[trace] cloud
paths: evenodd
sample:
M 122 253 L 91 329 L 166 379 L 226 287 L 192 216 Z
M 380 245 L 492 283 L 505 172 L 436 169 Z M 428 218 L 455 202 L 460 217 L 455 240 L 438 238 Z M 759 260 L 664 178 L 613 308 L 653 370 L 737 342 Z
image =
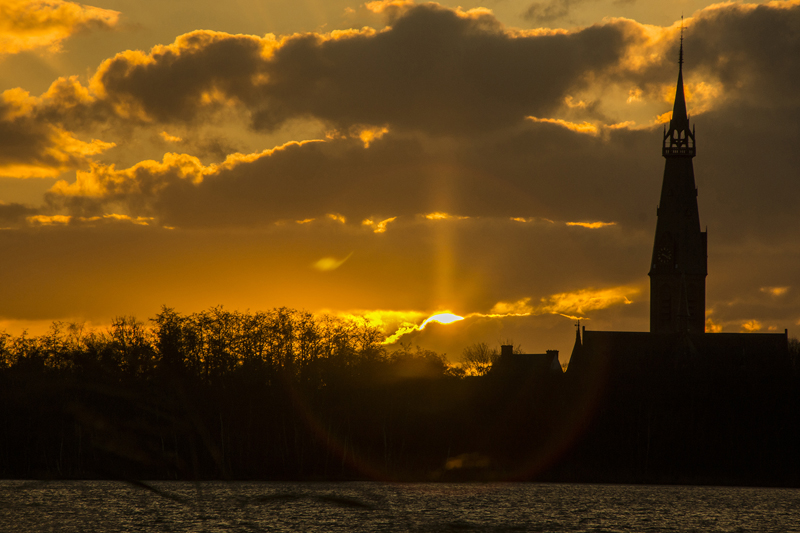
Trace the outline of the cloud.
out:
M 371 219 L 366 219 L 362 221 L 362 225 L 372 228 L 374 233 L 384 233 L 386 230 L 389 223 L 395 220 L 398 217 L 390 217 L 392 218 L 385 219 L 381 221 L 375 221 Z
M 585 121 L 579 124 L 560 119 L 538 118 L 529 115 L 528 119 L 534 122 L 555 124 L 577 133 L 583 133 L 595 135 L 598 133 L 598 127 L 591 123 Z
M 118 12 L 61 0 L 4 0 L 0 5 L 0 54 L 13 54 L 28 50 L 45 49 L 52 51 L 58 50 L 62 41 L 77 32 L 92 29 L 111 29 L 117 24 L 119 17 Z
M 34 177 L 55 177 L 67 170 L 88 165 L 92 158 L 114 146 L 114 144 L 95 139 L 84 141 L 58 123 L 42 120 L 36 113 L 38 107 L 52 95 L 48 94 L 41 98 L 31 97 L 27 92 L 20 89 L 9 89 L 0 94 L 0 175 L 25 178 Z M 77 83 L 73 80 L 62 80 L 59 86 Z
M 785 286 L 781 287 L 761 287 L 759 291 L 772 295 L 770 296 L 777 297 L 782 296 L 787 293 L 790 288 L 791 287 Z
M 452 215 L 448 213 L 440 212 L 434 212 L 423 215 L 425 219 L 432 220 L 459 220 L 468 219 L 468 216 Z
M 577 226 L 592 229 L 596 229 L 616 225 L 616 222 L 602 222 L 598 221 L 596 222 L 566 222 L 566 226 Z
M 628 298 L 640 293 L 640 289 L 629 287 L 615 287 L 606 289 L 584 289 L 567 293 L 555 294 L 543 300 L 538 312 L 546 312 L 552 314 L 575 314 L 582 315 L 590 311 L 603 309 L 618 304 L 629 304 L 633 302 Z
M 515 302 L 499 302 L 492 307 L 489 313 L 499 315 L 527 315 L 535 313 L 533 307 L 529 305 L 531 298 L 527 297 Z
M 160 132 L 160 137 L 164 139 L 166 142 L 177 143 L 182 141 L 182 137 L 174 136 L 169 134 L 165 131 Z
M 33 215 L 27 217 L 27 221 L 34 225 L 40 225 L 45 226 L 61 224 L 69 224 L 72 217 L 67 215 Z
M 556 329 L 570 317 L 591 313 L 593 328 L 646 329 L 647 297 L 625 289 L 645 286 L 664 160 L 660 156 L 661 126 L 654 124 L 668 115 L 674 93 L 679 25 L 659 27 L 613 18 L 584 29 L 527 31 L 504 28 L 487 10 L 465 11 L 434 5 L 391 2 L 372 7 L 388 19 L 387 28 L 263 37 L 196 31 L 148 51 L 124 52 L 104 61 L 86 86 L 76 78 L 59 79 L 38 98 L 18 89 L 4 92 L 0 107 L 0 175 L 59 178 L 42 205 L 2 204 L 0 210 L 3 243 L 22 260 L 44 265 L 28 248 L 71 254 L 62 242 L 108 261 L 135 277 L 102 251 L 124 234 L 134 265 L 153 255 L 155 265 L 184 264 L 180 271 L 148 272 L 152 300 L 174 295 L 168 277 L 183 279 L 186 264 L 201 264 L 193 281 L 263 279 L 264 271 L 285 284 L 229 289 L 245 306 L 292 305 L 320 308 L 342 298 L 342 308 L 452 309 L 465 317 L 471 313 L 522 315 L 506 320 Z M 729 4 L 703 10 L 686 19 L 684 72 L 693 124 L 697 125 L 698 157 L 694 160 L 702 225 L 709 227 L 709 306 L 716 326 L 730 331 L 755 318 L 767 328 L 800 314 L 800 302 L 792 290 L 780 295 L 759 290 L 794 286 L 798 278 L 797 257 L 800 152 L 795 149 L 800 110 L 797 92 L 798 2 L 755 5 Z M 253 146 L 237 149 L 238 139 L 208 150 L 199 143 L 201 127 L 213 140 L 248 128 Z M 334 264 L 350 249 L 361 259 L 324 276 L 309 267 L 325 256 Z M 241 265 L 248 275 L 218 265 L 208 255 L 232 246 L 228 241 L 242 242 L 231 264 Z M 31 273 L 4 264 L 4 275 L 32 291 L 38 290 Z M 48 308 L 54 313 L 84 299 L 62 291 Z M 70 275 L 92 271 L 91 263 L 70 259 Z M 311 134 L 293 135 L 293 120 L 315 124 Z M 278 130 L 301 142 L 271 141 Z M 25 296 L 3 308 L 23 312 Z M 452 327 L 477 328 L 478 316 Z M 59 264 L 60 256 L 48 251 L 48 263 Z M 207 298 L 228 298 L 220 287 Z
M 530 296 L 514 302 L 499 302 L 493 306 L 489 314 L 479 316 L 492 317 L 537 315 L 542 314 L 552 314 L 565 316 L 569 318 L 577 318 L 571 315 L 584 315 L 588 312 L 605 309 L 611 306 L 619 304 L 631 304 L 632 302 L 629 298 L 642 292 L 637 288 L 627 287 L 615 287 L 604 289 L 585 289 L 552 295 L 541 299 L 541 303 L 537 305 L 532 305 Z
M 757 332 L 763 329 L 763 326 L 760 321 L 752 319 L 748 321 L 741 324 L 742 332 Z
M 465 318 L 452 313 L 448 311 L 440 311 L 432 314 L 420 322 L 417 321 L 413 322 L 406 320 L 399 323 L 395 323 L 393 328 L 389 329 L 384 326 L 384 331 L 387 336 L 382 344 L 394 344 L 399 342 L 406 336 L 426 329 L 429 324 L 434 323 L 446 325 L 465 320 Z M 426 314 L 416 312 L 408 315 L 410 317 L 420 318 Z
M 552 22 L 567 17 L 571 12 L 573 8 L 585 2 L 587 0 L 550 0 L 545 2 L 533 2 L 522 14 L 522 18 L 539 24 Z
M 237 35 L 201 30 L 179 36 L 173 44 L 156 46 L 149 52 L 125 51 L 102 63 L 88 86 L 97 101 L 91 110 L 141 124 L 196 123 L 225 108 L 239 108 L 250 114 L 252 128 L 271 131 L 296 118 L 313 117 L 360 138 L 366 147 L 391 128 L 452 134 L 501 127 L 519 122 L 525 115 L 543 113 L 560 105 L 571 89 L 585 86 L 588 72 L 600 72 L 617 61 L 624 35 L 612 24 L 565 33 L 527 34 L 504 29 L 488 10 L 459 11 L 432 4 L 392 6 L 398 10 L 389 27 L 381 31 L 369 29 L 300 34 L 285 37 Z M 570 62 L 557 60 L 569 56 Z
M 333 257 L 326 257 L 322 258 L 315 262 L 312 266 L 317 270 L 325 272 L 335 270 L 341 266 L 352 256 L 352 252 L 345 257 L 341 259 L 337 259 Z
M 710 73 L 721 82 L 725 93 L 759 107 L 782 106 L 789 103 L 795 106 L 800 102 L 800 95 L 789 87 L 800 79 L 800 40 L 797 35 L 797 26 L 800 19 L 800 1 L 789 0 L 782 2 L 771 2 L 767 4 L 718 4 L 701 11 L 694 16 L 686 34 L 685 49 L 691 51 L 691 58 L 698 68 Z
M 17 203 L 6 203 L 0 202 L 0 229 L 16 226 L 26 219 L 26 217 L 31 216 L 37 211 L 30 207 Z

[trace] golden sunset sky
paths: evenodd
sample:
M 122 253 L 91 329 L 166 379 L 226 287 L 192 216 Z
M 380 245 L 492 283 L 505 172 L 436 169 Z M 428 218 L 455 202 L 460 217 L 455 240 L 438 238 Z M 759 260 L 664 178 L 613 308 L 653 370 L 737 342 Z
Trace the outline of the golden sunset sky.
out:
M 577 317 L 589 329 L 648 330 L 649 267 L 663 167 L 660 138 L 674 99 L 681 19 L 684 15 L 685 80 L 689 112 L 698 132 L 695 168 L 701 224 L 708 229 L 707 331 L 799 331 L 800 315 L 800 0 L 713 4 L 704 1 L 596 0 L 505 0 L 442 2 L 320 0 L 97 0 L 91 6 L 62 0 L 0 0 L 0 331 L 42 333 L 53 320 L 80 321 L 101 329 L 116 316 L 153 317 L 164 303 L 185 314 L 218 305 L 244 312 L 286 306 L 318 313 L 366 316 L 399 340 L 458 357 L 468 343 L 512 340 L 529 352 L 570 351 Z M 422 321 L 442 311 L 465 318 L 447 325 Z

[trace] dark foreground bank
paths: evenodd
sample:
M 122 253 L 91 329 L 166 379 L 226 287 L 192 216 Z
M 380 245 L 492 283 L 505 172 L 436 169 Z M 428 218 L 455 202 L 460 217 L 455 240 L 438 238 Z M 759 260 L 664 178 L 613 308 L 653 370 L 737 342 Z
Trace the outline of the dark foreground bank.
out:
M 388 353 L 377 330 L 363 323 L 341 321 L 285 309 L 253 314 L 232 313 L 217 309 L 187 317 L 165 308 L 148 327 L 131 319 L 119 319 L 106 334 L 85 334 L 75 327 L 55 327 L 49 335 L 33 338 L 4 336 L 0 376 L 0 477 L 7 479 L 294 480 L 539 481 L 800 486 L 800 389 L 796 342 L 783 359 L 766 361 L 758 353 L 732 355 L 730 359 L 661 361 L 647 371 L 598 369 L 585 373 L 493 371 L 482 377 L 464 377 L 433 352 L 405 348 Z

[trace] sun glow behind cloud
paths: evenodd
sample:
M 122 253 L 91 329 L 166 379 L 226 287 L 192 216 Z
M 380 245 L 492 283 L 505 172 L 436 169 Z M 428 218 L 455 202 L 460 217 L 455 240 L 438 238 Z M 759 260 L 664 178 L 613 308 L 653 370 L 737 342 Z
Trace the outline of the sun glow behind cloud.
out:
M 433 322 L 446 325 L 471 319 L 497 319 L 546 315 L 559 315 L 572 320 L 587 320 L 586 313 L 603 309 L 620 304 L 627 305 L 634 302 L 629 298 L 639 293 L 641 289 L 621 286 L 604 289 L 585 289 L 571 292 L 555 294 L 541 299 L 539 304 L 532 304 L 530 296 L 517 301 L 496 303 L 488 312 L 476 312 L 460 315 L 447 311 L 436 312 L 424 319 L 425 313 L 413 311 L 394 312 L 386 311 L 363 311 L 347 313 L 347 316 L 362 316 L 383 330 L 386 336 L 384 344 L 395 344 L 405 335 L 424 330 L 427 325 Z
M 606 19 L 591 30 L 515 30 L 485 10 L 458 11 L 439 4 L 390 1 L 370 3 L 372 13 L 386 12 L 381 27 L 321 33 L 316 22 L 298 33 L 260 37 L 232 24 L 234 34 L 195 30 L 150 51 L 128 52 L 57 74 L 49 89 L 37 97 L 20 88 L 2 92 L 4 138 L 10 139 L 0 157 L 2 177 L 58 178 L 43 204 L 34 179 L 12 187 L 34 191 L 0 201 L 0 226 L 45 237 L 57 233 L 78 243 L 103 231 L 145 231 L 163 238 L 162 228 L 176 228 L 198 240 L 232 229 L 260 237 L 265 226 L 271 238 L 251 246 L 266 256 L 286 258 L 266 274 L 301 287 L 278 294 L 233 296 L 229 305 L 357 308 L 375 306 L 425 309 L 406 321 L 414 332 L 439 305 L 452 307 L 467 319 L 557 315 L 596 319 L 593 306 L 627 304 L 634 297 L 576 296 L 571 288 L 637 283 L 636 278 L 619 276 L 625 263 L 622 242 L 633 242 L 639 207 L 651 202 L 634 187 L 624 203 L 616 198 L 627 174 L 609 163 L 624 160 L 626 170 L 658 163 L 643 154 L 651 118 L 672 108 L 679 26 L 647 26 L 630 19 Z M 687 42 L 704 43 L 687 55 L 685 88 L 692 115 L 756 99 L 791 117 L 796 109 L 790 66 L 797 55 L 791 39 L 776 39 L 777 33 L 741 33 L 758 21 L 741 13 L 755 8 L 726 4 L 686 19 Z M 799 318 L 791 277 L 782 272 L 761 273 L 751 281 L 759 305 L 785 310 L 793 324 Z M 759 71 L 772 93 L 747 93 L 760 87 L 747 77 L 767 49 L 779 55 L 788 68 Z M 765 331 L 773 321 L 756 310 L 726 311 L 720 304 L 715 321 L 732 331 L 751 318 L 761 320 Z M 406 51 L 439 35 L 445 47 L 425 49 L 447 69 L 422 69 Z M 8 0 L 0 6 L 34 6 L 51 20 L 55 6 L 78 6 L 62 0 Z M 517 289 L 527 272 L 546 270 L 548 288 Z M 532 77 L 517 68 L 538 59 L 539 41 L 553 45 Z M 764 4 L 757 10 L 796 20 L 788 7 L 797 1 Z M 455 62 L 441 52 L 470 49 L 477 42 L 491 43 L 485 55 L 467 52 Z M 731 201 L 757 210 L 746 187 L 730 188 Z M 618 328 L 635 324 L 639 304 L 619 313 Z M 788 165 L 769 175 L 770 190 L 779 190 Z M 704 131 L 721 131 L 720 114 L 704 117 Z M 139 270 L 157 281 L 156 262 L 140 260 Z M 725 168 L 725 153 L 704 155 L 709 166 Z M 704 22 L 708 34 L 742 37 L 708 40 L 691 26 Z M 47 62 L 73 64 L 67 47 Z M 732 148 L 749 137 L 732 129 L 727 145 Z M 473 77 L 485 60 L 492 65 L 492 77 Z M 615 259 L 593 264 L 583 260 L 606 253 Z M 28 305 L 8 297 L 6 313 Z M 228 273 L 207 283 L 230 287 Z M 46 316 L 57 316 L 58 306 L 42 303 Z M 592 190 L 585 173 L 608 186 Z M 745 123 L 758 134 L 758 113 Z M 356 250 L 357 263 L 344 264 L 349 250 Z M 89 297 L 62 306 L 85 307 Z M 127 305 L 120 295 L 105 306 Z M 145 49 L 134 43 L 111 51 Z M 19 249 L 35 248 L 21 235 Z M 581 239 L 580 257 L 569 243 Z M 33 51 L 43 57 L 49 44 Z M 101 27 L 103 14 L 91 12 Z M 521 93 L 505 87 L 531 87 Z M 426 99 L 414 97 L 423 86 Z M 589 195 L 573 195 L 576 186 Z
M 395 331 L 385 339 L 384 344 L 393 344 L 399 341 L 401 337 L 413 332 L 425 329 L 427 325 L 433 322 L 445 325 L 464 320 L 464 318 L 449 311 L 444 311 L 433 314 L 418 324 L 410 321 L 404 321 L 397 326 Z M 418 316 L 425 316 L 420 313 L 414 312 L 407 312 L 410 317 Z
M 428 324 L 432 322 L 436 322 L 442 324 L 448 324 L 459 321 L 464 320 L 464 317 L 459 316 L 449 312 L 441 312 L 433 315 L 426 319 L 419 327 L 420 330 L 424 329 Z

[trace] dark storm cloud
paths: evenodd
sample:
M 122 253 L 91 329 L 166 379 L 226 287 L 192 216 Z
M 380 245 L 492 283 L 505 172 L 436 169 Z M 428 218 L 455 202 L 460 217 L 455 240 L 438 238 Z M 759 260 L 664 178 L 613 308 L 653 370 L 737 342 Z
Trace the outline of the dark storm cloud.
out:
M 249 226 L 342 213 L 355 225 L 367 217 L 385 218 L 440 211 L 469 216 L 538 216 L 560 221 L 604 221 L 635 226 L 653 218 L 662 175 L 658 130 L 600 129 L 596 134 L 578 133 L 560 125 L 523 120 L 527 113 L 542 116 L 560 106 L 565 94 L 591 77 L 600 85 L 609 81 L 674 85 L 677 49 L 638 68 L 625 55 L 646 45 L 645 32 L 636 22 L 620 20 L 574 33 L 517 35 L 507 32 L 487 13 L 464 14 L 432 5 L 420 5 L 398 12 L 391 28 L 381 32 L 350 32 L 335 36 L 308 34 L 277 40 L 196 31 L 150 53 L 123 53 L 104 64 L 94 81 L 107 108 L 160 121 L 189 121 L 228 97 L 251 110 L 257 126 L 274 127 L 287 119 L 310 115 L 346 129 L 359 124 L 388 124 L 389 132 L 366 147 L 355 138 L 336 138 L 323 143 L 291 144 L 267 154 L 234 157 L 228 163 L 208 168 L 190 155 L 169 155 L 161 162 L 144 162 L 122 171 L 97 163 L 74 184 L 56 187 L 48 199 L 54 213 L 63 207 L 74 216 L 93 217 L 124 205 L 131 216 L 155 216 L 162 224 L 180 226 Z M 746 73 L 770 53 L 784 52 L 791 67 L 800 55 L 796 35 L 786 29 L 800 23 L 800 6 L 746 7 L 731 5 L 704 10 L 687 26 L 685 72 L 690 87 L 706 75 L 723 80 L 723 90 L 711 110 L 692 118 L 698 127 L 697 173 L 702 217 L 716 242 L 734 242 L 748 236 L 778 240 L 798 234 L 796 207 L 800 201 L 800 185 L 793 177 L 800 162 L 793 146 L 799 121 L 794 77 L 800 69 L 774 69 L 757 80 Z M 79 87 L 63 82 L 50 101 L 74 101 L 80 108 Z M 735 77 L 732 62 L 742 69 L 741 86 L 724 80 Z M 435 138 L 442 133 L 455 134 L 457 141 L 440 143 Z M 745 44 L 734 44 L 738 34 L 744 34 Z M 756 52 L 758 39 L 766 51 Z
M 180 37 L 173 45 L 155 48 L 151 53 L 125 52 L 103 63 L 91 85 L 117 112 L 160 122 L 197 120 L 221 103 L 214 98 L 230 99 L 245 106 L 252 113 L 252 125 L 258 129 L 274 129 L 292 118 L 312 116 L 344 129 L 356 124 L 383 125 L 441 133 L 461 133 L 518 123 L 527 114 L 541 113 L 559 106 L 567 91 L 583 85 L 589 72 L 598 72 L 617 61 L 624 44 L 623 34 L 612 25 L 596 26 L 568 34 L 522 35 L 505 32 L 493 16 L 485 12 L 464 14 L 431 3 L 407 8 L 386 31 L 341 32 L 330 35 L 302 34 L 280 40 L 198 31 Z
M 530 36 L 514 35 L 504 32 L 490 14 L 463 15 L 431 4 L 412 7 L 393 23 L 391 29 L 375 34 L 323 41 L 312 35 L 290 40 L 278 49 L 267 67 L 270 80 L 263 89 L 271 106 L 255 115 L 255 125 L 273 129 L 289 116 L 309 114 L 340 126 L 363 123 L 439 133 L 469 133 L 518 123 L 525 115 L 543 113 L 559 106 L 567 91 L 581 85 L 589 72 L 601 70 L 616 61 L 624 43 L 622 34 L 612 26 L 591 27 L 575 33 Z
M 144 120 L 190 122 L 204 117 L 221 103 L 219 99 L 231 99 L 251 110 L 254 128 L 274 129 L 291 118 L 312 116 L 345 129 L 353 124 L 390 125 L 404 128 L 453 133 L 496 127 L 521 121 L 524 116 L 556 108 L 567 91 L 583 84 L 587 74 L 615 63 L 624 44 L 621 32 L 613 26 L 595 26 L 578 32 L 527 36 L 505 32 L 495 18 L 488 13 L 464 14 L 430 4 L 409 7 L 386 31 L 339 32 L 332 35 L 302 34 L 280 40 L 198 31 L 182 36 L 173 45 L 157 47 L 148 54 L 128 51 L 102 63 L 91 86 L 117 113 Z
M 179 37 L 172 45 L 155 47 L 149 54 L 129 51 L 103 62 L 87 90 L 74 79 L 60 79 L 30 108 L 0 122 L 0 132 L 10 140 L 25 140 L 20 150 L 8 148 L 6 156 L 61 169 L 85 166 L 87 156 L 102 152 L 101 144 L 68 152 L 56 166 L 50 147 L 57 146 L 60 133 L 91 130 L 112 120 L 114 130 L 124 136 L 132 124 L 144 127 L 172 123 L 198 124 L 209 120 L 220 108 L 233 106 L 249 114 L 254 128 L 272 130 L 293 119 L 315 118 L 346 133 L 354 127 L 386 126 L 393 132 L 411 131 L 459 136 L 481 134 L 519 125 L 526 116 L 581 116 L 583 120 L 606 120 L 597 110 L 598 100 L 584 102 L 581 108 L 566 109 L 564 98 L 582 90 L 590 94 L 609 83 L 640 86 L 652 96 L 662 94 L 664 83 L 673 83 L 675 50 L 653 49 L 646 30 L 633 21 L 615 20 L 574 32 L 507 32 L 489 12 L 458 12 L 429 3 L 398 10 L 387 30 L 297 35 L 279 39 L 198 31 Z M 797 106 L 798 32 L 800 7 L 744 7 L 733 5 L 703 10 L 686 29 L 687 80 L 704 76 L 722 83 L 721 94 L 707 98 L 716 109 L 735 98 L 773 107 Z M 629 62 L 629 55 L 651 58 L 642 65 Z
M 40 122 L 29 116 L 17 114 L 14 103 L 0 100 L 0 165 L 8 166 L 18 164 L 42 164 L 46 166 L 57 165 L 58 161 L 45 155 L 45 149 L 52 144 L 52 130 L 49 124 Z
M 147 119 L 162 122 L 182 121 L 188 122 L 207 117 L 207 109 L 213 109 L 222 103 L 216 99 L 216 95 L 248 102 L 254 101 L 254 76 L 262 70 L 265 59 L 261 54 L 264 43 L 258 37 L 240 35 L 236 36 L 208 31 L 197 31 L 179 37 L 173 45 L 156 47 L 148 54 L 132 51 L 122 53 L 104 62 L 93 80 L 92 85 L 119 114 L 128 113 L 135 118 L 143 118 L 138 113 L 143 111 Z
M 353 127 L 378 126 L 436 134 L 467 135 L 520 124 L 528 114 L 544 114 L 561 106 L 567 92 L 584 87 L 589 79 L 617 61 L 625 46 L 625 32 L 612 25 L 596 26 L 572 33 L 523 33 L 506 31 L 490 13 L 482 11 L 462 13 L 432 3 L 398 9 L 389 28 L 379 32 L 370 30 L 294 35 L 280 39 L 197 31 L 179 37 L 172 45 L 155 47 L 148 53 L 128 50 L 102 63 L 86 88 L 73 77 L 56 80 L 45 94 L 37 98 L 6 91 L 3 102 L 14 109 L 0 117 L 0 133 L 7 141 L 6 157 L 49 168 L 47 176 L 71 168 L 86 168 L 87 158 L 111 146 L 75 139 L 99 136 L 122 143 L 136 129 L 176 123 L 189 126 L 212 123 L 219 110 L 236 109 L 248 115 L 255 130 L 275 130 L 291 120 L 312 118 L 348 133 Z
M 616 130 L 606 136 L 577 135 L 558 125 L 530 123 L 499 139 L 464 140 L 460 146 L 438 149 L 414 137 L 387 135 L 372 141 L 368 149 L 357 139 L 336 139 L 325 142 L 295 143 L 258 155 L 233 157 L 221 165 L 205 166 L 190 156 L 169 155 L 161 162 L 145 162 L 120 170 L 95 164 L 89 172 L 79 172 L 76 184 L 57 184 L 47 198 L 54 208 L 65 207 L 75 216 L 95 216 L 122 204 L 132 216 L 156 216 L 163 224 L 182 226 L 249 226 L 339 213 L 357 223 L 368 217 L 410 216 L 437 211 L 465 216 L 540 217 L 562 220 L 609 220 L 636 224 L 654 211 L 658 184 L 657 132 Z M 632 208 L 642 196 L 653 198 L 652 209 Z

